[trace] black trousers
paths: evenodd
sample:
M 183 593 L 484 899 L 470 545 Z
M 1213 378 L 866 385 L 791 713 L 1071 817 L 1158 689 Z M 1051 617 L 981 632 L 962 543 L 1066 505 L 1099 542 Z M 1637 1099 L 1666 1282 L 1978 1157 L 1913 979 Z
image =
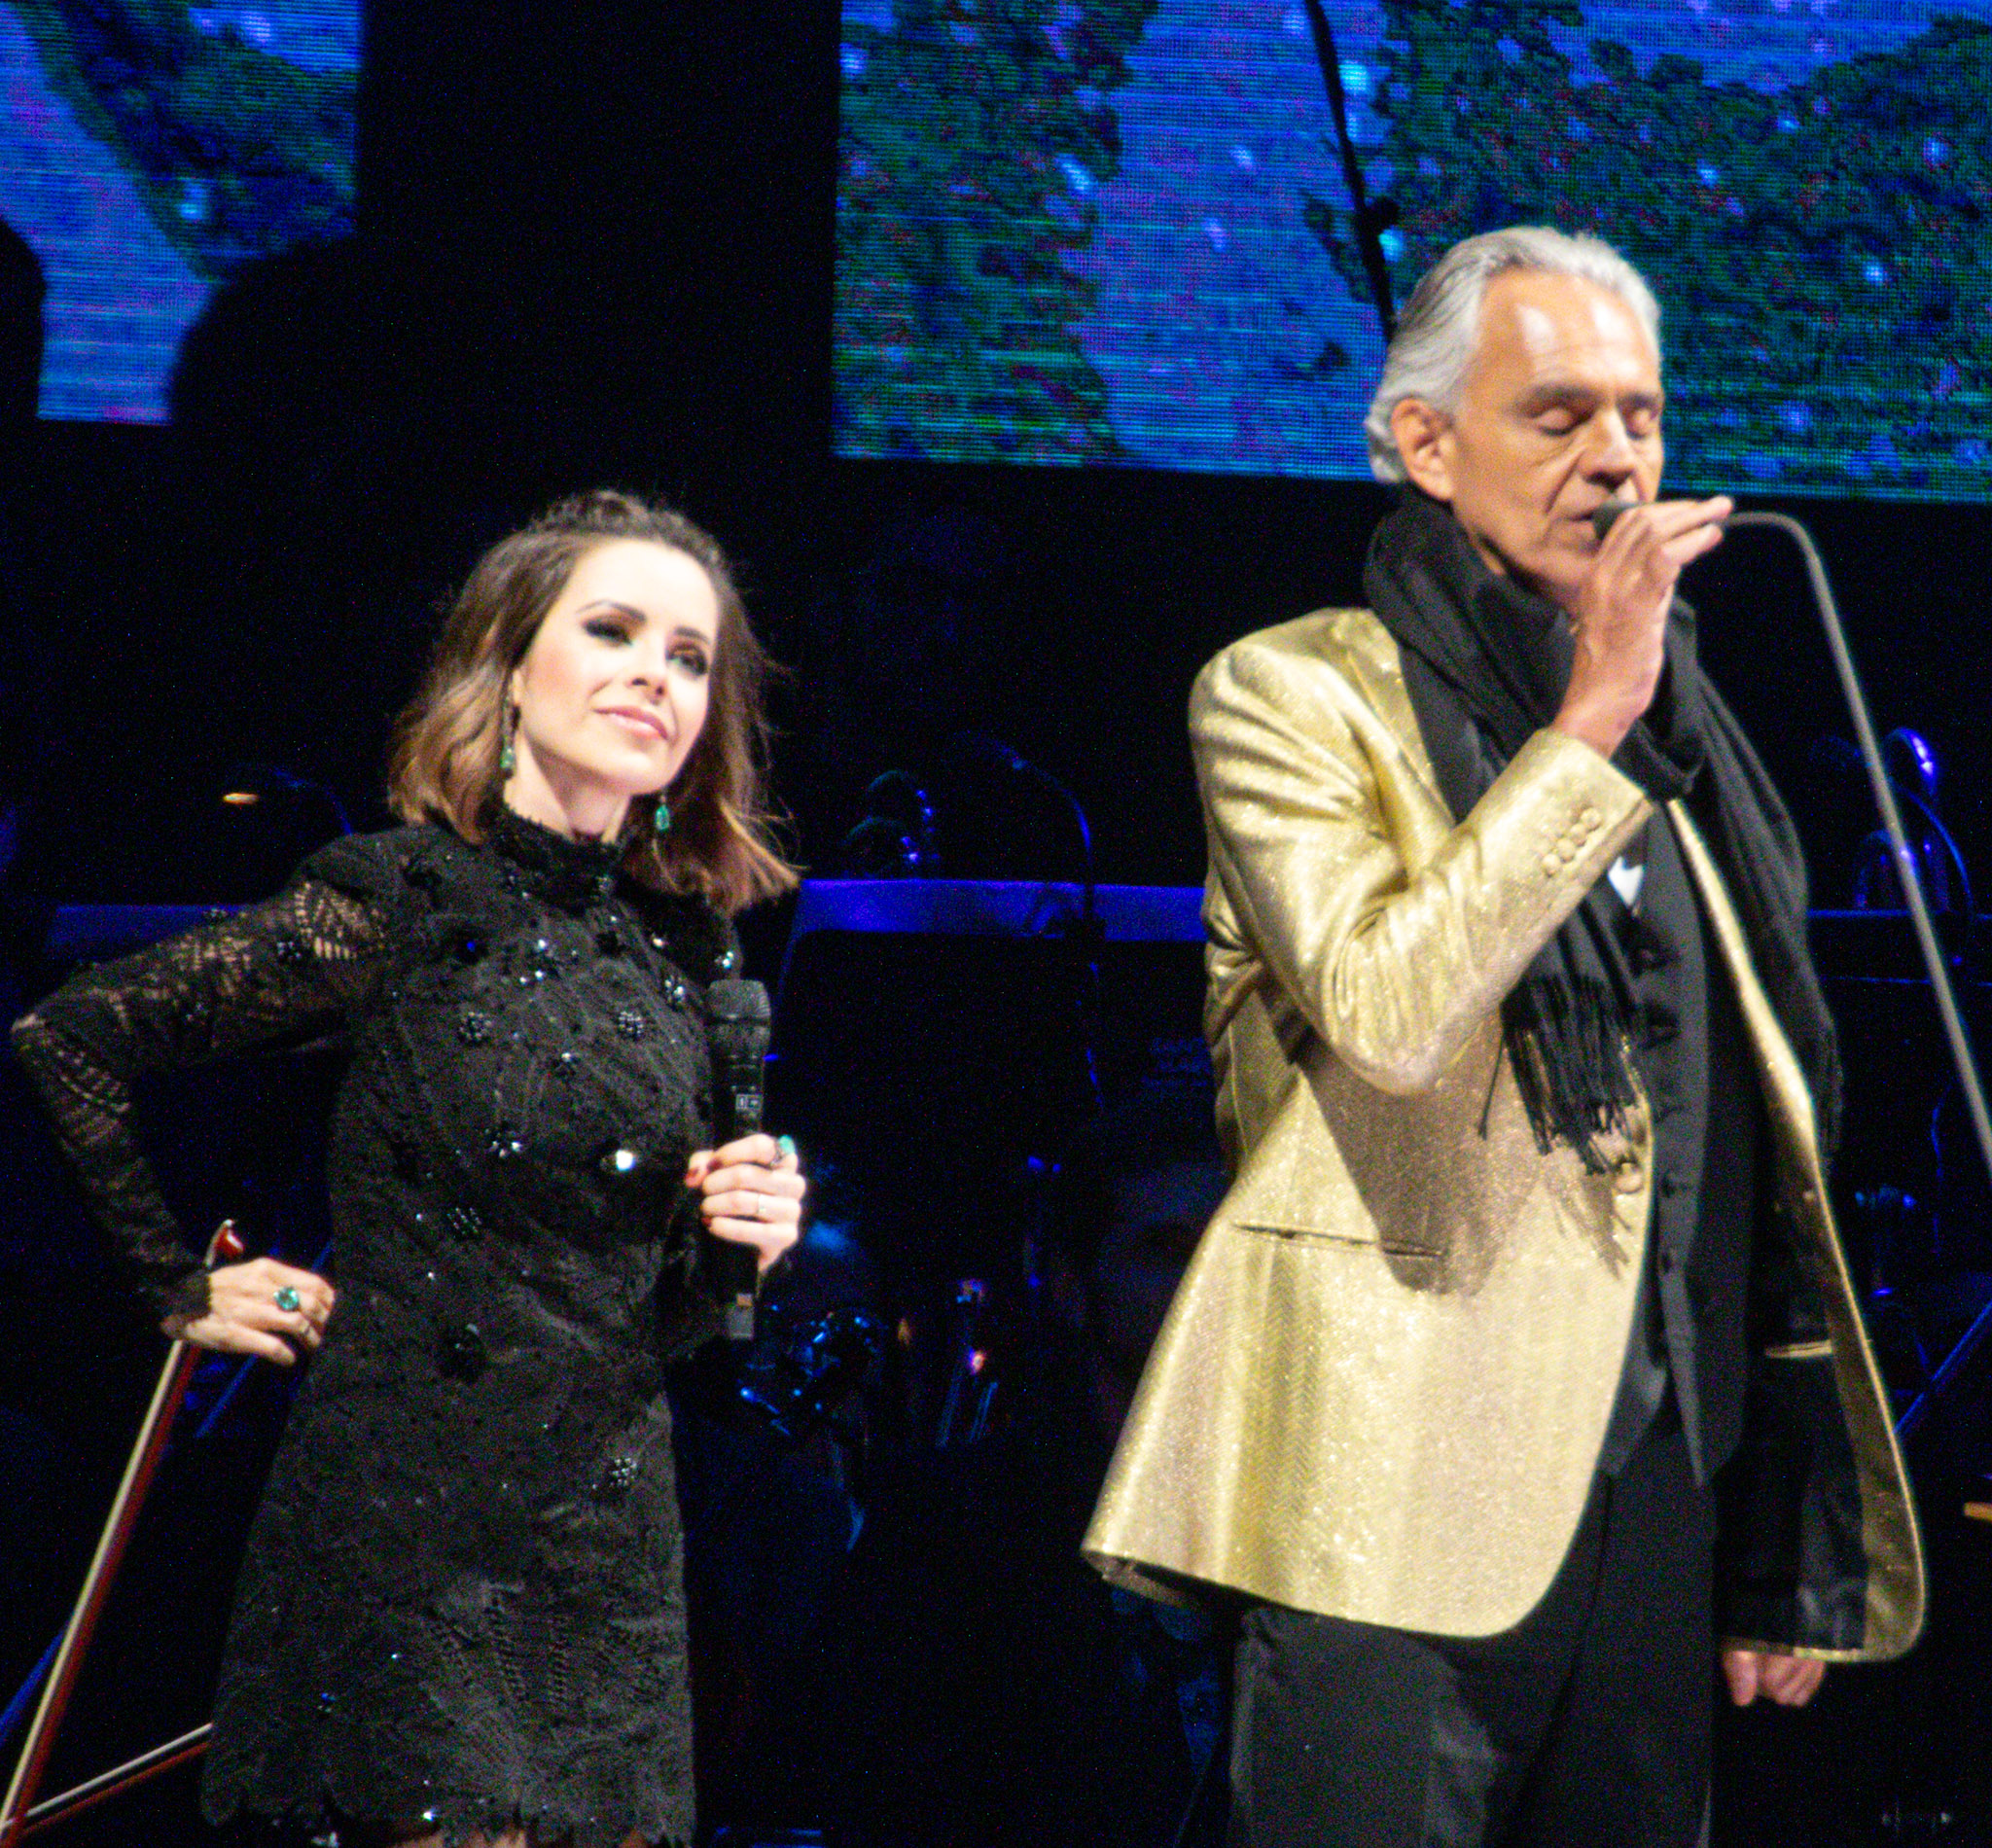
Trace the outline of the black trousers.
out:
M 1616 1477 L 1599 1476 L 1565 1564 L 1540 1606 L 1512 1632 L 1472 1642 L 1391 1630 L 1263 1604 L 1246 1614 L 1237 1653 L 1229 1848 L 1690 1848 L 1701 1838 L 1707 1796 L 1714 1673 L 1712 1623 L 1713 1500 L 1693 1479 L 1685 1439 L 1669 1404 Z

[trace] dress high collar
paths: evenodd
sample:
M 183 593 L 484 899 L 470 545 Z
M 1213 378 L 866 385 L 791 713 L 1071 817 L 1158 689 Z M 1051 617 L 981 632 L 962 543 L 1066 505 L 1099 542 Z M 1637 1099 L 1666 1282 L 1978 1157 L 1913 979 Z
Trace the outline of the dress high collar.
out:
M 621 840 L 572 839 L 522 815 L 500 801 L 485 816 L 486 840 L 516 874 L 520 888 L 563 909 L 578 911 L 608 898 L 626 849 Z

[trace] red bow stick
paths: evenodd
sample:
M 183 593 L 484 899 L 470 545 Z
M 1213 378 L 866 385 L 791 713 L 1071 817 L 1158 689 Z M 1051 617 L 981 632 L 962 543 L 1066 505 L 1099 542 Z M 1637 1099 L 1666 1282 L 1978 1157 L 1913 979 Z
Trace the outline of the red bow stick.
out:
M 54 1739 L 90 1638 L 130 1538 L 171 1427 L 202 1351 L 180 1338 L 172 1342 L 36 1710 L 0 1812 L 0 1848 L 14 1848 L 52 1751 Z M 224 1221 L 209 1244 L 207 1265 L 239 1260 L 245 1251 L 230 1221 Z

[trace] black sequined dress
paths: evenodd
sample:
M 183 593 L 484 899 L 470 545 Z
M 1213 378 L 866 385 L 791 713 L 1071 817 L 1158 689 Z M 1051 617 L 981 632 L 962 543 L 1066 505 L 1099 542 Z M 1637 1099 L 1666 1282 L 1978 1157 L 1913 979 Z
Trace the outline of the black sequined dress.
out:
M 652 894 L 615 871 L 613 849 L 577 844 L 502 811 L 482 847 L 429 826 L 338 841 L 313 857 L 277 899 L 76 978 L 16 1027 L 16 1038 L 97 1210 L 158 1307 L 197 1302 L 205 1286 L 129 1133 L 130 1082 L 135 1073 L 342 1030 L 351 1045 L 327 1155 L 339 1301 L 299 1394 L 248 1544 L 219 1688 L 203 1797 L 208 1816 L 342 1817 L 466 1834 L 518 1825 L 583 1848 L 691 1838 L 691 1745 L 681 1552 L 662 1363 L 710 1331 L 696 1273 L 696 1199 L 682 1186 L 685 1158 L 711 1131 L 702 987 L 736 961 L 730 927 L 702 902 Z

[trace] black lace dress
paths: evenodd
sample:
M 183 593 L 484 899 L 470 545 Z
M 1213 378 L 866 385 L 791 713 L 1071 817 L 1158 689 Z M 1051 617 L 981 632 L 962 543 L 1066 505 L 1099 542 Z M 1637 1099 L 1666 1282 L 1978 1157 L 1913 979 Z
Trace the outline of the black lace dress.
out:
M 702 988 L 736 961 L 730 927 L 701 902 L 657 896 L 617 873 L 613 855 L 499 813 L 482 848 L 429 826 L 340 841 L 317 854 L 279 898 L 123 961 L 81 974 L 16 1027 L 16 1040 L 102 1220 L 160 1309 L 199 1303 L 206 1287 L 129 1132 L 132 1075 L 341 1030 L 351 1046 L 327 1156 L 339 1301 L 299 1394 L 247 1547 L 219 1689 L 203 1798 L 208 1817 L 356 1818 L 463 1836 L 520 1824 L 582 1848 L 691 1837 L 692 1779 L 680 1532 L 661 1365 L 711 1330 L 695 1272 L 697 1200 L 682 1186 L 685 1159 L 711 1132 Z

